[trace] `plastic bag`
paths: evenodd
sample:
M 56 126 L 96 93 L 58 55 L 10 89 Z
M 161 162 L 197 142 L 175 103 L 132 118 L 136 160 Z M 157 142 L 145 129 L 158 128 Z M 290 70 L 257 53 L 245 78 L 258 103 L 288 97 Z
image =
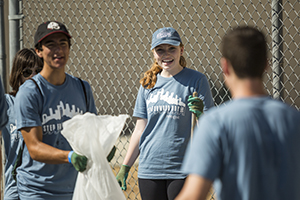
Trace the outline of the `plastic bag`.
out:
M 69 143 L 74 151 L 79 154 L 84 155 L 88 158 L 87 169 L 83 172 L 78 174 L 75 189 L 73 195 L 73 200 L 125 200 L 125 197 L 118 183 L 106 158 L 116 141 L 124 126 L 126 119 L 130 116 L 126 115 L 113 116 L 107 115 L 97 115 L 89 113 L 85 113 L 84 115 L 77 115 L 71 119 L 64 122 L 62 133 Z

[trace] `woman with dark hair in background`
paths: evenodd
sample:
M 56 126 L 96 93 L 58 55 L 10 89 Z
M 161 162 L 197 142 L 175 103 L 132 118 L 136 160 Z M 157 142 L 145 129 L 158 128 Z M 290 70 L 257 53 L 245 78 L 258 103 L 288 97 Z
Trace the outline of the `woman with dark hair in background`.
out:
M 33 49 L 24 48 L 17 52 L 13 61 L 12 69 L 10 75 L 9 83 L 12 89 L 10 93 L 5 95 L 6 99 L 7 108 L 7 114 L 9 118 L 8 122 L 2 132 L 3 137 L 4 141 L 5 153 L 6 158 L 5 161 L 5 185 L 4 200 L 18 200 L 19 198 L 16 182 L 12 175 L 12 171 L 14 167 L 15 162 L 17 158 L 18 152 L 23 142 L 23 140 L 20 131 L 17 131 L 16 126 L 16 118 L 14 108 L 14 103 L 15 97 L 18 91 L 20 86 L 28 79 L 39 73 L 42 69 L 43 65 L 42 61 L 37 55 Z

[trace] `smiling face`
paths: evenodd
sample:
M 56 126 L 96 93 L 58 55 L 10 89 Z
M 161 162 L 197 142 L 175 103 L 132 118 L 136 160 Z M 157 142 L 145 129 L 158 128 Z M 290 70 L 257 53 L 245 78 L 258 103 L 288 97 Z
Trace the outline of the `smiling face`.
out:
M 156 47 L 155 47 L 153 52 L 155 60 L 157 61 L 158 65 L 162 67 L 163 70 L 161 74 L 163 75 L 164 74 L 167 76 L 173 76 L 175 75 L 183 69 L 183 68 L 179 63 L 180 57 L 183 53 L 184 47 L 170 45 L 168 44 L 162 44 Z
M 67 63 L 69 56 L 69 50 L 70 50 L 67 36 L 65 34 L 61 33 L 54 33 L 41 41 L 42 46 L 42 50 L 37 50 L 37 54 L 44 59 L 44 68 L 49 68 L 49 67 L 54 70 L 57 69 L 64 69 L 64 68 Z

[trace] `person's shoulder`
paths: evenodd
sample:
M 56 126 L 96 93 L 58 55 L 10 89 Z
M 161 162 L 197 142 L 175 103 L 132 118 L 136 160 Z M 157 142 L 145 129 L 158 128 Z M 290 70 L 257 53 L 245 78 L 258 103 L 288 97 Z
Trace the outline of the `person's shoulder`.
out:
M 6 102 L 9 104 L 13 104 L 15 98 L 16 97 L 10 94 L 5 94 Z
M 219 105 L 209 108 L 206 112 L 205 111 L 203 116 L 204 116 L 208 118 L 215 118 L 217 119 L 226 118 L 231 115 L 236 111 L 234 110 L 239 110 L 240 106 L 234 101 L 230 100 L 228 100 Z
M 265 107 L 267 107 L 267 109 L 272 110 L 277 110 L 278 112 L 287 113 L 294 113 L 296 115 L 300 115 L 300 111 L 296 109 L 297 108 L 293 106 L 279 100 L 271 98 L 269 98 L 268 100 L 267 98 L 267 103 L 265 103 Z
M 15 97 L 14 96 L 8 93 L 6 93 L 5 96 L 6 99 L 10 99 Z
M 185 78 L 183 79 L 186 79 L 190 81 L 196 81 L 196 82 L 200 81 L 207 80 L 207 77 L 204 75 L 206 74 L 204 74 L 199 71 L 189 68 L 184 68 L 183 75 L 181 76 Z
M 36 86 L 33 80 L 29 79 L 25 81 L 19 88 L 19 90 L 17 94 L 24 91 L 33 89 L 35 86 L 36 88 Z M 36 79 L 34 80 L 38 83 L 40 83 L 40 81 Z M 37 77 L 33 77 L 32 79 L 36 78 Z
M 18 91 L 16 95 L 16 99 L 18 99 L 19 96 L 21 96 L 20 98 L 32 96 L 38 95 L 42 95 L 40 93 L 41 90 L 42 92 L 43 85 L 47 84 L 47 82 L 42 80 L 42 78 L 40 74 L 36 75 L 30 79 L 27 80 L 20 86 Z
M 88 81 L 85 80 L 79 77 L 74 76 L 66 73 L 67 78 L 70 80 L 67 80 L 73 83 L 71 84 L 75 84 L 75 82 L 78 86 L 79 84 L 81 88 L 82 86 L 82 82 L 84 86 L 86 88 L 83 88 L 88 90 L 92 88 L 91 87 Z
M 211 113 L 213 116 L 215 113 L 222 112 L 223 112 L 231 108 L 228 107 L 230 107 L 232 103 L 231 100 L 229 100 L 217 106 L 212 107 L 205 113 Z
M 79 81 L 79 78 L 67 73 L 65 73 L 66 77 L 66 80 L 69 81 L 73 82 L 74 80 L 75 82 Z
M 85 83 L 89 83 L 87 81 L 80 77 L 79 77 L 66 73 L 67 80 L 68 79 L 72 81 L 79 82 L 81 81 Z
M 188 68 L 187 67 L 183 69 L 186 71 L 184 72 L 190 75 L 191 76 L 201 76 L 201 77 L 205 76 L 203 73 L 194 69 Z

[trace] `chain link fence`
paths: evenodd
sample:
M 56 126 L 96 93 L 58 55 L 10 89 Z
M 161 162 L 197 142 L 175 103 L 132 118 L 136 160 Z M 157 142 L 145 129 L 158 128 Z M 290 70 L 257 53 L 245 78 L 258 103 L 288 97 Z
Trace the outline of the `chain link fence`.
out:
M 232 27 L 245 24 L 256 26 L 266 34 L 270 51 L 270 70 L 266 72 L 265 81 L 265 88 L 272 97 L 279 93 L 278 98 L 299 109 L 300 105 L 299 59 L 300 55 L 299 47 L 300 41 L 299 29 L 300 25 L 300 7 L 299 0 L 282 1 L 260 0 L 240 1 L 230 0 L 226 1 L 216 0 L 172 0 L 158 1 L 110 0 L 22 0 L 20 12 L 24 16 L 21 26 L 22 31 L 21 36 L 22 47 L 33 47 L 33 36 L 38 25 L 44 21 L 55 20 L 63 22 L 68 28 L 72 37 L 72 43 L 70 57 L 67 67 L 67 72 L 88 81 L 92 87 L 97 108 L 99 114 L 106 114 L 110 115 L 127 114 L 132 115 L 139 84 L 140 75 L 147 70 L 152 62 L 152 55 L 150 47 L 152 33 L 159 28 L 171 26 L 179 32 L 185 46 L 185 51 L 184 55 L 187 61 L 187 66 L 205 74 L 208 78 L 216 105 L 220 105 L 225 101 L 230 99 L 230 93 L 225 86 L 219 62 L 220 56 L 219 47 L 221 39 L 225 32 Z M 127 122 L 117 143 L 118 150 L 110 165 L 116 175 L 123 161 L 135 123 L 134 119 L 130 118 Z M 129 199 L 140 199 L 137 183 L 138 159 L 128 177 L 129 184 L 125 196 Z M 279 21 L 280 27 L 274 27 L 272 20 L 275 16 Z M 271 36 L 280 29 L 279 42 Z M 274 49 L 278 49 L 282 57 L 277 58 L 274 54 Z M 213 190 L 207 199 L 215 199 Z M 278 10 L 274 10 L 274 4 L 277 5 Z M 279 67 L 274 68 L 279 62 Z

